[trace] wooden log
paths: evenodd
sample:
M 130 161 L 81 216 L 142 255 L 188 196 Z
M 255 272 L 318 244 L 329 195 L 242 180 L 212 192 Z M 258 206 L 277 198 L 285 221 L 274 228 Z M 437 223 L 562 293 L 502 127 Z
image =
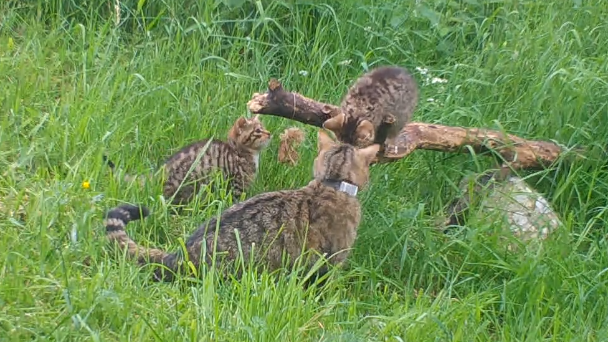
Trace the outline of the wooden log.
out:
M 483 128 L 476 128 L 456 127 L 418 122 L 410 122 L 402 130 L 397 141 L 398 149 L 397 153 L 391 153 L 387 150 L 377 157 L 375 162 L 382 163 L 395 161 L 407 156 L 416 150 L 426 150 L 467 153 L 471 150 L 478 153 L 493 151 L 503 158 L 502 168 L 519 169 L 542 169 L 548 167 L 557 160 L 564 151 L 559 145 L 548 141 L 528 140 L 517 136 Z M 340 113 L 340 108 L 334 105 L 323 103 L 294 92 L 286 91 L 278 80 L 271 79 L 266 93 L 254 93 L 247 105 L 251 113 L 278 116 L 318 127 L 322 127 L 324 121 Z M 465 148 L 468 144 L 471 149 Z

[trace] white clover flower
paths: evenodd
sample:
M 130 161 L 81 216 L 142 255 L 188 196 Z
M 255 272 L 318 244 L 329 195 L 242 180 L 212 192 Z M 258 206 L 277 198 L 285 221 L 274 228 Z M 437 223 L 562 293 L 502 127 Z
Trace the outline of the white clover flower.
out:
M 308 71 L 304 70 L 300 70 L 299 73 L 300 75 L 305 77 L 308 76 L 309 72 L 308 74 Z
M 415 70 L 416 70 L 422 74 L 422 75 L 426 75 L 428 73 L 428 69 L 426 68 L 416 67 Z

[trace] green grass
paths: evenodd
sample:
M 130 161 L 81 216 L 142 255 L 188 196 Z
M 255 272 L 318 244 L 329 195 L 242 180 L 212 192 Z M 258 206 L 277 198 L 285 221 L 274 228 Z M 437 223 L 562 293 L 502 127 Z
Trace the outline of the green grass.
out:
M 144 203 L 154 211 L 151 217 L 128 228 L 132 236 L 139 242 L 174 249 L 197 225 L 231 202 L 220 193 L 210 208 L 187 217 L 170 217 L 160 198 L 160 183 L 144 188 L 112 179 L 100 159 L 104 152 L 129 172 L 148 172 L 173 151 L 192 140 L 212 136 L 223 138 L 234 119 L 247 113 L 246 103 L 254 92 L 264 91 L 269 77 L 279 77 L 287 88 L 326 102 L 338 103 L 350 83 L 367 67 L 389 63 L 409 67 L 421 85 L 421 101 L 414 118 L 419 121 L 500 129 L 531 139 L 555 140 L 561 144 L 605 147 L 608 137 L 608 23 L 608 9 L 602 1 L 477 1 L 433 0 L 428 2 L 371 0 L 348 3 L 269 2 L 233 1 L 234 9 L 209 1 L 122 2 L 122 23 L 117 27 L 107 0 L 94 7 L 79 7 L 77 1 L 9 1 L 0 5 L 0 193 L 4 207 L 0 222 L 0 340 L 7 341 L 497 341 L 604 341 L 608 339 L 608 261 L 606 233 L 608 190 L 608 172 L 602 155 L 527 175 L 530 184 L 545 193 L 565 224 L 540 250 L 508 255 L 497 239 L 469 226 L 469 235 L 444 236 L 432 228 L 442 208 L 456 193 L 454 186 L 465 172 L 481 171 L 491 165 L 491 158 L 420 151 L 397 163 L 373 166 L 370 188 L 360 194 L 364 212 L 359 236 L 347 267 L 332 272 L 332 281 L 324 290 L 302 289 L 294 277 L 248 274 L 239 281 L 220 281 L 211 273 L 195 286 L 149 283 L 147 273 L 107 255 L 101 222 L 104 210 L 121 202 Z M 309 182 L 316 145 L 316 128 L 272 116 L 262 118 L 276 137 L 261 159 L 261 174 L 250 194 L 300 186 Z M 278 134 L 288 126 L 302 127 L 307 134 L 300 164 L 292 168 L 277 162 Z M 449 82 L 433 83 L 417 67 Z M 6 213 L 23 206 L 24 218 Z M 91 189 L 82 189 L 82 181 L 90 181 Z

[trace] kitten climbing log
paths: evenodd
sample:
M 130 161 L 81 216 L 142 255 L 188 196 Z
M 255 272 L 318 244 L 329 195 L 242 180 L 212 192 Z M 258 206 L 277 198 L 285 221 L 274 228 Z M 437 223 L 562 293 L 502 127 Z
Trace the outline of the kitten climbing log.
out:
M 418 149 L 448 152 L 456 152 L 467 153 L 470 149 L 464 148 L 467 144 L 477 153 L 493 150 L 500 155 L 505 161 L 509 161 L 511 169 L 541 169 L 555 162 L 563 151 L 561 147 L 554 143 L 546 141 L 527 140 L 513 135 L 487 129 L 477 128 L 454 127 L 420 122 L 411 122 L 404 127 L 397 141 L 399 151 L 395 154 L 385 151 L 384 155 L 377 157 L 375 162 L 379 163 L 392 162 L 407 156 Z M 272 115 L 290 119 L 321 128 L 324 121 L 340 113 L 340 108 L 334 105 L 323 103 L 294 92 L 286 91 L 278 80 L 270 79 L 267 93 L 254 93 L 247 105 L 250 111 L 255 114 L 261 114 Z

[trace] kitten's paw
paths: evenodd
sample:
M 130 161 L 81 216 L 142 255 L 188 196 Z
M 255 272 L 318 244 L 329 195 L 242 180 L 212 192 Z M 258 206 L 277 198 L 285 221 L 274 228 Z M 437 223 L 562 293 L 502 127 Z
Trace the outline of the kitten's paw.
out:
M 393 124 L 396 120 L 394 116 L 392 115 L 387 115 L 383 118 L 383 122 L 387 124 Z
M 385 148 L 386 153 L 389 154 L 398 154 L 399 150 L 398 146 L 396 145 L 387 145 Z

